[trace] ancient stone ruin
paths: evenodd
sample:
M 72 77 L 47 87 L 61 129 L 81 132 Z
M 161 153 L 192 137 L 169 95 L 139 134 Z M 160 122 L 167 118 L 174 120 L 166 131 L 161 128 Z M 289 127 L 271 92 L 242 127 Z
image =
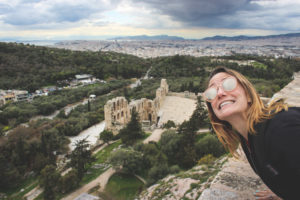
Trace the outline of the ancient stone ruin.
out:
M 156 96 L 154 100 L 144 98 L 136 100 L 132 100 L 129 104 L 125 97 L 117 97 L 108 101 L 105 105 L 104 108 L 106 129 L 111 130 L 114 132 L 122 128 L 130 121 L 131 117 L 131 113 L 133 109 L 138 113 L 141 123 L 146 127 L 150 127 L 157 124 L 160 118 L 159 110 L 165 98 L 168 93 L 169 89 L 166 79 L 162 79 L 160 86 L 156 91 Z

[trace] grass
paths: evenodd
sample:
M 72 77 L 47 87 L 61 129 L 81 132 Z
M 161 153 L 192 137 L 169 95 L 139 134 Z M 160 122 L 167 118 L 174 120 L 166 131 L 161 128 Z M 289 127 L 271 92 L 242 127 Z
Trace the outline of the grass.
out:
M 95 154 L 95 156 L 96 160 L 94 164 L 97 163 L 105 163 L 110 155 L 113 149 L 118 147 L 118 146 L 122 144 L 121 140 L 117 140 L 116 142 L 109 145 L 102 150 Z
M 105 171 L 105 167 L 99 168 L 95 168 L 91 167 L 94 166 L 96 164 L 105 164 L 110 155 L 113 149 L 118 147 L 121 143 L 121 140 L 118 140 L 118 141 L 114 143 L 109 145 L 102 150 L 95 154 L 96 161 L 92 163 L 88 169 L 88 173 L 84 176 L 80 184 L 81 185 L 87 184 L 88 183 L 96 178 Z
M 19 186 L 16 188 L 12 189 L 8 189 L 4 191 L 0 190 L 0 192 L 4 192 L 10 199 L 19 200 L 23 199 L 22 197 L 27 193 L 37 186 L 38 186 L 38 183 L 37 178 L 30 178 L 25 181 Z M 23 189 L 25 190 L 22 190 Z
M 129 200 L 134 199 L 135 196 L 139 194 L 139 193 L 143 188 L 144 184 L 134 176 L 128 174 L 118 173 L 116 174 L 115 174 L 110 178 L 105 190 L 106 195 L 109 195 L 111 199 L 118 200 Z

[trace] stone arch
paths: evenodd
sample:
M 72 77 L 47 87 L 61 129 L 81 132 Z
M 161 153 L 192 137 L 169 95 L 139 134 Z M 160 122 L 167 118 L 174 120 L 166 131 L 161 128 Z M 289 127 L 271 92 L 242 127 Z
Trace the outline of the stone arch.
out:
M 148 115 L 148 119 L 150 122 L 151 124 L 152 122 L 152 116 L 150 112 Z

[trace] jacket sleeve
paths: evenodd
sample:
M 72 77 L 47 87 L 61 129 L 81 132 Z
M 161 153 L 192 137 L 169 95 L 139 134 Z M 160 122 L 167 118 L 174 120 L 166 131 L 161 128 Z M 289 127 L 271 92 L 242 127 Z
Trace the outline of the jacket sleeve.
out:
M 289 110 L 278 113 L 271 121 L 268 127 L 267 133 L 268 149 L 268 154 L 271 158 L 270 160 L 274 166 L 278 169 L 279 174 L 278 183 L 282 189 L 282 193 L 284 193 L 284 199 L 299 199 L 300 193 L 300 108 L 289 108 Z

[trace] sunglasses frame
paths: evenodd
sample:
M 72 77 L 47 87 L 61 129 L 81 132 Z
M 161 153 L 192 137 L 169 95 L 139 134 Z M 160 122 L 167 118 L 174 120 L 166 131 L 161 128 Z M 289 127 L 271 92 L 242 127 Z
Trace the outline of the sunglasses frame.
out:
M 222 87 L 223 90 L 227 92 L 233 91 L 235 88 L 236 90 L 236 88 L 238 84 L 237 84 L 238 82 L 236 78 L 232 76 L 230 76 L 226 78 L 222 80 L 223 81 L 219 84 L 218 84 L 216 88 L 214 87 L 210 87 L 206 89 L 203 93 L 203 97 L 205 101 L 210 102 L 212 102 L 217 96 L 217 94 L 219 87 Z M 234 80 L 236 85 L 235 86 L 234 88 L 230 90 L 226 90 L 223 85 L 226 80 L 230 80 L 228 79 L 232 79 Z M 214 98 L 210 100 L 210 99 L 207 98 L 205 94 L 209 89 L 214 89 L 216 90 L 216 94 Z

